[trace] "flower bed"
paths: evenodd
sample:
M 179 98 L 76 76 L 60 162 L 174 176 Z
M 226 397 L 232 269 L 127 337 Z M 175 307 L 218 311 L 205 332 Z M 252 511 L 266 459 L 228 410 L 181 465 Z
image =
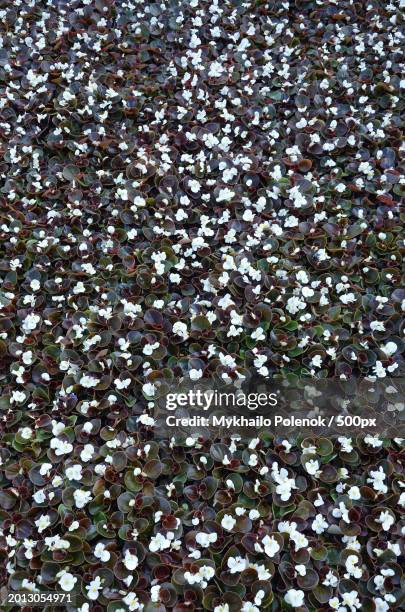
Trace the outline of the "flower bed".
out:
M 253 374 L 264 380 L 369 377 L 382 379 L 403 377 L 405 289 L 402 281 L 404 168 L 404 67 L 403 0 L 361 2 L 196 0 L 153 3 L 105 0 L 18 1 L 0 6 L 0 175 L 0 515 L 1 585 L 9 590 L 62 591 L 75 597 L 66 609 L 84 612 L 108 610 L 251 612 L 282 609 L 386 612 L 403 604 L 403 439 L 345 435 L 332 439 L 264 435 L 245 441 L 227 437 L 211 441 L 154 439 L 153 409 L 159 386 L 175 377 L 229 383 Z

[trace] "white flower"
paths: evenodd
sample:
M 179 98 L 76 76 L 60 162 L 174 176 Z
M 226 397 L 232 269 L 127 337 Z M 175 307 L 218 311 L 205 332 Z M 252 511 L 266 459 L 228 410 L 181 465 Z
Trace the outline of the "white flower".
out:
M 363 572 L 362 572 L 361 568 L 357 567 L 357 565 L 359 560 L 357 556 L 355 555 L 349 555 L 346 560 L 345 566 L 348 573 L 347 577 L 353 576 L 353 577 L 357 579 L 361 578 Z
M 89 444 L 86 444 L 80 454 L 80 457 L 82 461 L 86 462 L 90 461 L 94 453 L 94 449 L 93 445 Z
M 10 401 L 12 403 L 20 403 L 24 402 L 27 396 L 26 395 L 23 391 L 14 390 L 12 393 L 12 395 Z
M 236 368 L 236 362 L 234 358 L 230 355 L 226 355 L 222 353 L 219 353 L 219 358 L 221 362 L 222 365 L 229 368 Z
M 100 542 L 96 546 L 94 550 L 94 555 L 101 560 L 101 561 L 106 562 L 110 559 L 110 554 L 108 550 L 107 551 L 104 544 Z
M 70 573 L 68 572 L 64 572 L 60 577 L 58 581 L 58 582 L 60 586 L 63 591 L 69 592 L 73 589 L 76 582 L 77 582 L 77 578 Z
M 135 592 L 130 592 L 123 598 L 123 602 L 128 606 L 128 608 L 131 612 L 135 610 L 142 610 L 144 606 L 139 601 Z
M 41 283 L 35 278 L 30 282 L 30 286 L 33 292 L 34 291 L 39 291 L 37 290 L 41 287 Z
M 199 182 L 196 180 L 194 179 L 189 181 L 188 186 L 192 192 L 193 193 L 199 193 L 200 189 L 201 191 L 201 186 Z
M 188 584 L 192 585 L 195 584 L 199 584 L 203 582 L 203 578 L 199 573 L 199 572 L 194 574 L 188 571 L 184 572 L 184 577 Z
M 25 578 L 24 578 L 21 584 L 21 586 L 22 588 L 27 590 L 30 592 L 39 592 L 39 590 L 36 585 L 35 582 L 32 582 Z
M 257 465 L 258 463 L 258 458 L 256 454 L 252 454 L 249 456 L 249 460 L 248 462 L 249 466 L 253 467 Z
M 35 502 L 39 504 L 43 503 L 44 502 L 46 498 L 44 493 L 42 489 L 39 490 L 32 496 Z
M 210 566 L 203 565 L 205 566 L 201 566 L 199 570 L 199 574 L 206 580 L 209 580 L 213 578 L 215 574 L 215 570 Z
M 86 292 L 86 289 L 82 281 L 78 281 L 74 288 L 73 287 L 73 292 L 75 295 Z
M 304 592 L 300 590 L 293 589 L 289 589 L 285 595 L 283 599 L 287 602 L 286 603 L 295 608 L 301 607 L 303 605 L 304 601 Z
M 324 505 L 324 502 L 322 497 L 318 492 L 316 500 L 313 502 L 315 507 L 318 507 Z
M 85 264 L 81 264 L 81 267 L 83 271 L 90 275 L 95 275 L 96 273 L 96 271 L 94 267 L 91 263 L 87 263 Z
M 215 543 L 217 540 L 217 533 L 213 532 L 213 533 L 198 532 L 196 536 L 196 542 L 201 546 L 207 548 L 211 543 Z
M 34 548 L 36 546 L 37 542 L 29 539 L 24 539 L 23 544 L 26 549 L 25 553 L 25 557 L 28 559 L 32 559 L 33 557 L 32 548 Z
M 189 373 L 189 376 L 191 380 L 197 380 L 201 378 L 203 374 L 203 373 L 201 369 L 198 369 L 198 370 L 194 368 L 195 369 L 191 369 Z
M 58 436 L 63 432 L 65 428 L 65 424 L 62 422 L 57 422 L 56 420 L 52 420 L 52 433 L 54 436 Z
M 225 296 L 218 301 L 218 306 L 223 309 L 225 310 L 226 309 L 230 306 L 234 304 L 234 303 L 230 295 L 231 294 L 226 294 Z
M 331 570 L 330 569 L 324 580 L 322 583 L 323 585 L 328 586 L 334 587 L 337 586 L 338 582 L 338 578 L 335 576 Z
M 302 447 L 302 453 L 303 455 L 310 454 L 315 454 L 316 452 L 316 446 L 311 445 L 309 446 Z M 308 390 L 312 389 L 309 386 Z
M 35 524 L 38 530 L 38 533 L 42 533 L 50 524 L 51 523 L 50 518 L 48 515 L 41 515 L 35 522 Z
M 300 192 L 299 187 L 300 186 L 295 186 L 289 190 L 289 197 L 293 202 L 295 208 L 300 208 L 306 205 L 307 204 L 307 200 L 304 195 Z
M 323 533 L 328 527 L 329 526 L 321 514 L 317 514 L 313 522 L 312 523 L 312 527 L 313 531 L 319 535 Z
M 75 502 L 77 508 L 82 508 L 92 499 L 91 492 L 82 490 L 83 489 L 76 489 L 73 494 L 73 495 Z
M 33 360 L 33 354 L 31 350 L 27 350 L 29 351 L 25 351 L 22 355 L 22 360 L 25 365 L 31 365 Z
M 83 375 L 80 379 L 80 385 L 84 387 L 85 388 L 91 388 L 96 386 L 99 384 L 99 380 L 97 378 L 90 375 Z
M 284 224 L 285 228 L 296 227 L 298 226 L 299 221 L 297 217 L 293 215 L 289 215 L 286 219 Z
M 306 308 L 306 303 L 302 301 L 299 297 L 295 296 L 293 296 L 289 298 L 287 302 L 286 309 L 293 315 L 302 310 Z
M 320 475 L 319 468 L 320 466 L 318 461 L 312 459 L 305 463 L 305 468 L 307 472 L 311 475 L 316 477 Z
M 70 480 L 81 480 L 82 476 L 82 466 L 79 464 L 75 464 L 66 468 L 66 477 Z
M 330 259 L 330 257 L 327 253 L 325 249 L 322 248 L 317 251 L 316 254 L 317 259 L 321 262 Z
M 321 368 L 322 366 L 322 356 L 318 354 L 317 354 L 313 356 L 311 360 L 311 365 L 314 367 Z
M 225 71 L 225 67 L 219 62 L 217 61 L 213 61 L 210 65 L 208 75 L 210 77 L 220 77 L 223 73 Z
M 155 395 L 156 389 L 155 385 L 151 383 L 145 383 L 142 388 L 143 392 L 146 396 L 152 397 Z
M 347 492 L 348 495 L 350 499 L 354 500 L 358 500 L 362 497 L 361 496 L 360 490 L 358 486 L 352 486 Z
M 99 595 L 99 590 L 101 590 L 102 589 L 101 580 L 100 576 L 96 576 L 90 583 L 89 585 L 85 587 L 87 591 L 87 597 L 91 600 L 97 600 Z
M 374 172 L 373 167 L 370 163 L 371 162 L 361 162 L 358 167 L 358 171 L 363 173 L 367 175 L 371 175 L 372 176 Z
M 136 555 L 131 554 L 129 550 L 127 549 L 124 556 L 123 562 L 126 568 L 131 571 L 135 570 L 139 563 L 138 558 Z
M 303 284 L 307 284 L 309 281 L 309 277 L 306 271 L 302 270 L 300 270 L 300 271 L 296 273 L 296 278 L 299 282 Z
M 78 521 L 73 521 L 68 529 L 70 531 L 76 531 L 79 527 L 80 525 Z
M 370 323 L 370 327 L 372 331 L 385 331 L 385 324 L 381 321 L 380 321 L 375 320 Z
M 350 608 L 351 612 L 353 612 L 361 607 L 361 604 L 358 597 L 358 593 L 354 590 L 349 592 L 345 592 L 342 596 L 342 600 L 343 606 L 347 606 Z
M 138 419 L 139 422 L 146 426 L 152 426 L 155 424 L 155 420 L 153 418 L 146 414 L 142 414 Z
M 295 550 L 297 551 L 302 548 L 306 548 L 308 545 L 308 541 L 304 534 L 301 533 L 297 531 L 295 531 L 290 534 L 290 539 L 294 542 L 295 546 Z
M 221 522 L 221 526 L 225 529 L 229 531 L 231 531 L 234 527 L 236 523 L 236 521 L 231 515 L 227 514 L 225 514 Z
M 352 440 L 351 438 L 341 437 L 337 438 L 341 446 L 343 452 L 347 453 L 351 453 L 353 451 Z
M 385 378 L 386 376 L 386 371 L 381 361 L 379 360 L 377 360 L 375 365 L 373 368 L 373 372 L 376 377 L 381 378 Z
M 216 197 L 217 202 L 230 201 L 234 196 L 235 194 L 236 193 L 228 188 L 224 188 L 219 191 L 217 198 Z
M 297 525 L 295 522 L 290 523 L 289 521 L 281 521 L 278 526 L 278 531 L 281 533 L 286 533 L 290 535 L 295 532 Z
M 187 325 L 181 321 L 177 321 L 173 326 L 173 333 L 183 338 L 184 340 L 188 338 L 189 334 L 188 335 Z
M 248 210 L 245 210 L 242 217 L 244 221 L 248 222 L 252 222 L 254 218 L 254 214 L 250 209 L 246 209 Z
M 227 603 L 223 605 L 219 605 L 215 607 L 213 612 L 229 612 L 229 606 Z
M 263 539 L 262 542 L 266 555 L 270 557 L 271 558 L 275 556 L 280 549 L 280 547 L 277 541 L 274 537 L 275 536 L 270 536 L 266 535 Z
M 339 502 L 339 507 L 332 510 L 332 515 L 336 518 L 342 518 L 343 522 L 350 523 L 349 515 L 348 514 L 348 510 L 345 505 L 344 502 Z
M 73 445 L 69 442 L 66 440 L 61 440 L 58 438 L 53 438 L 50 443 L 50 448 L 54 450 L 55 454 L 55 455 L 60 456 L 71 453 L 73 450 Z
M 278 472 L 278 468 L 277 464 L 273 464 L 272 477 L 278 484 L 276 488 L 276 493 L 280 496 L 282 501 L 288 501 L 291 496 L 292 489 L 296 489 L 295 480 L 288 477 L 288 472 L 285 468 L 281 468 Z
M 314 294 L 315 293 L 313 289 L 309 287 L 305 286 L 304 286 L 301 291 L 302 295 L 304 298 L 308 297 L 312 297 Z
M 349 294 L 344 294 L 339 297 L 340 301 L 346 305 L 352 303 L 356 302 L 356 298 L 354 294 L 352 293 L 347 293 Z
M 250 602 L 243 602 L 243 604 L 241 608 L 241 612 L 260 612 L 259 608 L 254 605 Z
M 266 339 L 266 335 L 261 327 L 259 327 L 252 332 L 251 337 L 252 339 L 257 341 L 264 340 Z
M 266 569 L 264 565 L 261 565 L 249 563 L 249 568 L 253 569 L 257 572 L 258 580 L 262 581 L 266 581 L 270 580 L 271 576 L 271 573 Z
M 49 474 L 53 466 L 51 465 L 53 464 L 46 463 L 42 463 L 40 469 L 40 475 L 45 476 L 49 476 Z
M 19 431 L 20 436 L 24 439 L 27 440 L 31 439 L 33 433 L 30 427 L 25 427 L 20 430 Z
M 395 520 L 391 514 L 387 511 L 384 511 L 380 513 L 380 515 L 376 520 L 376 522 L 381 523 L 384 531 L 388 531 L 395 522 Z
M 157 533 L 156 536 L 152 536 L 149 546 L 149 550 L 153 552 L 158 552 L 156 551 L 164 550 L 170 547 L 170 540 L 164 537 L 161 533 Z
M 374 490 L 380 493 L 387 493 L 388 489 L 384 482 L 386 478 L 386 475 L 381 465 L 378 470 L 370 471 L 371 478 L 367 479 L 367 482 L 372 484 Z
M 151 596 L 151 601 L 155 603 L 159 602 L 159 592 L 161 588 L 161 586 L 159 585 L 155 585 L 151 587 L 150 598 Z
M 383 445 L 383 441 L 379 439 L 378 434 L 377 436 L 367 435 L 364 439 L 365 443 L 373 447 L 374 448 L 379 448 Z
M 26 316 L 22 324 L 22 327 L 23 331 L 27 334 L 31 331 L 33 331 L 37 326 L 40 320 L 40 316 L 37 315 L 33 313 Z
M 122 380 L 118 378 L 114 380 L 114 383 L 117 389 L 120 390 L 128 388 L 131 383 L 131 379 L 130 378 L 123 380 Z
M 385 601 L 380 597 L 374 599 L 375 609 L 376 612 L 388 612 L 390 609 L 390 604 Z

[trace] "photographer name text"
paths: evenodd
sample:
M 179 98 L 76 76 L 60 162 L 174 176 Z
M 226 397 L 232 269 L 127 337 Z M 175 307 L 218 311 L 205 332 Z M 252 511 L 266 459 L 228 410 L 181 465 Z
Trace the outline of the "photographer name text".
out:
M 377 427 L 377 423 L 375 418 L 367 418 L 354 415 L 334 415 L 326 417 L 319 415 L 312 417 L 301 417 L 278 415 L 274 415 L 271 417 L 258 416 L 254 417 L 247 417 L 239 415 L 233 415 L 229 416 L 221 415 L 210 415 L 209 417 L 198 415 L 194 415 L 190 417 L 177 417 L 173 415 L 166 416 L 166 424 L 170 427 L 188 427 L 192 428 L 201 427 L 215 427 L 236 428 L 253 427 L 257 428 L 270 427 L 279 428 L 303 427 L 320 428 L 345 427 L 370 428 Z

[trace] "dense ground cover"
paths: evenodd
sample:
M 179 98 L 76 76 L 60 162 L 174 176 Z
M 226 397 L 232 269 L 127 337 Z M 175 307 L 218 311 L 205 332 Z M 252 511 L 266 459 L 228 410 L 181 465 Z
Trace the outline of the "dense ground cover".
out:
M 351 377 L 398 378 L 404 375 L 403 198 L 405 192 L 403 127 L 404 105 L 404 1 L 274 2 L 224 0 L 153 3 L 97 0 L 55 2 L 18 0 L 0 3 L 0 178 L 0 521 L 1 584 L 13 589 L 62 590 L 77 597 L 70 609 L 87 611 L 208 609 L 222 612 L 294 609 L 385 612 L 401 605 L 405 492 L 402 439 L 342 435 L 334 440 L 261 436 L 252 440 L 154 440 L 153 409 L 160 383 L 173 377 L 211 378 L 224 383 L 249 376 L 347 379 Z

